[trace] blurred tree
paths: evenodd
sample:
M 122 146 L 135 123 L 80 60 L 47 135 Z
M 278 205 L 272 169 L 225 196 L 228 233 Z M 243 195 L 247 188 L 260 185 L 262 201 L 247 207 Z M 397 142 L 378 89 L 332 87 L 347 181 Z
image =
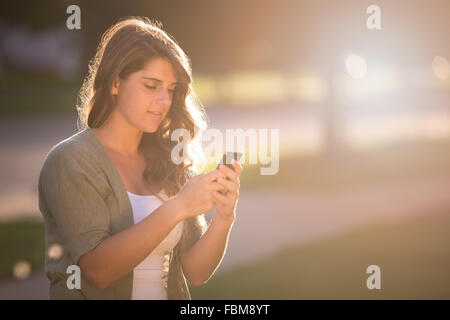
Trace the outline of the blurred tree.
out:
M 35 30 L 42 29 L 64 23 L 66 19 L 66 7 L 76 1 L 63 0 L 59 1 L 51 0 L 42 0 L 38 1 L 0 1 L 0 21 L 8 25 L 25 25 Z

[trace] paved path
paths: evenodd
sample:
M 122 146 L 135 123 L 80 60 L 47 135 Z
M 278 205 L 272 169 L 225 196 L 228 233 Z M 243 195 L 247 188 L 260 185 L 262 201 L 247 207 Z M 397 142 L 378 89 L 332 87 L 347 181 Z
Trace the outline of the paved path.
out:
M 290 244 L 301 243 L 306 243 L 322 237 L 328 237 L 367 224 L 376 222 L 391 223 L 408 219 L 418 215 L 431 214 L 438 208 L 450 208 L 450 170 L 447 175 L 432 176 L 425 178 L 373 186 L 319 193 L 315 192 L 307 193 L 291 191 L 255 190 L 242 190 L 238 205 L 237 218 L 230 237 L 227 253 L 217 271 L 223 271 L 243 262 L 252 260 L 278 250 Z
M 19 299 L 30 300 L 48 300 L 48 284 L 49 282 L 45 276 L 43 270 L 35 270 L 30 277 L 24 280 L 10 280 L 0 283 L 0 300 L 15 300 Z

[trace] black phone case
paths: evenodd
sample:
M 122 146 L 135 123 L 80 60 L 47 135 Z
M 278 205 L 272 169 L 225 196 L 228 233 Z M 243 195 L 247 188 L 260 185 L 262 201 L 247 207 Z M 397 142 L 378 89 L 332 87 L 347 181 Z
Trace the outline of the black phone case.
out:
M 230 168 L 234 170 L 232 165 L 230 164 L 232 163 L 227 163 L 227 156 L 228 156 L 231 162 L 231 159 L 233 159 L 237 161 L 239 161 L 242 156 L 242 153 L 240 152 L 225 152 L 223 155 L 221 162 L 219 162 L 216 169 L 218 169 L 221 163 L 222 164 L 223 164 Z
M 218 169 L 221 163 L 225 165 L 234 171 L 234 169 L 231 163 L 227 163 L 227 155 L 229 159 L 230 162 L 232 158 L 233 159 L 237 161 L 239 161 L 242 156 L 242 153 L 238 152 L 225 152 L 223 155 L 221 162 L 218 164 L 216 169 Z M 221 194 L 225 195 L 228 192 L 217 191 Z M 229 180 L 228 177 L 227 179 Z

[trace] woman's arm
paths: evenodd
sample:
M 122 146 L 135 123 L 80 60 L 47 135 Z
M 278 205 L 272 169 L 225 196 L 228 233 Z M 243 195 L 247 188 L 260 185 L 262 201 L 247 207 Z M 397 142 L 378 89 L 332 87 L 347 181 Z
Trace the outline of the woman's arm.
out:
M 187 251 L 181 256 L 181 264 L 184 274 L 190 283 L 195 286 L 203 285 L 212 276 L 219 265 L 224 255 L 230 231 L 234 221 L 234 217 L 226 220 L 217 215 L 214 215 L 209 227 L 202 237 Z
M 210 225 L 208 229 L 202 237 L 187 251 L 181 256 L 181 263 L 183 272 L 191 284 L 198 286 L 204 284 L 214 273 L 221 261 L 224 255 L 230 231 L 235 219 L 235 211 L 239 195 L 239 190 L 240 186 L 239 177 L 242 171 L 242 167 L 239 163 L 233 162 L 234 171 L 223 165 L 220 166 L 220 171 L 224 173 L 229 179 L 217 178 L 218 183 L 224 187 L 227 192 L 223 195 L 214 190 L 213 195 L 216 201 L 216 210 Z
M 95 286 L 100 289 L 106 288 L 116 280 L 121 278 L 147 257 L 182 219 L 182 209 L 176 197 L 169 200 L 163 204 L 143 220 L 129 228 L 118 233 L 104 240 L 94 249 L 81 256 L 78 263 L 85 277 Z
M 180 221 L 189 217 L 198 215 L 198 212 L 207 212 L 215 206 L 211 193 L 224 188 L 218 183 L 213 181 L 219 177 L 226 176 L 217 169 L 209 173 L 191 178 L 178 195 L 167 201 L 142 221 L 119 233 L 108 237 L 93 249 L 81 256 L 78 263 L 87 279 L 98 288 L 102 289 L 107 287 L 114 281 L 123 277 L 148 256 L 163 240 L 176 225 Z
M 68 253 L 75 263 L 79 265 L 86 279 L 98 288 L 105 288 L 115 281 L 123 277 L 148 256 L 180 221 L 203 212 L 207 212 L 214 208 L 212 192 L 224 188 L 214 180 L 225 175 L 217 170 L 191 178 L 177 195 L 163 204 L 151 214 L 140 222 L 116 234 L 112 233 L 109 209 L 104 199 L 111 195 L 112 190 L 108 189 L 108 184 L 105 178 L 99 176 L 97 167 L 79 152 L 79 144 L 66 144 L 53 149 L 47 156 L 40 174 L 38 183 L 39 195 L 39 207 L 42 212 L 55 222 L 62 242 L 67 246 Z

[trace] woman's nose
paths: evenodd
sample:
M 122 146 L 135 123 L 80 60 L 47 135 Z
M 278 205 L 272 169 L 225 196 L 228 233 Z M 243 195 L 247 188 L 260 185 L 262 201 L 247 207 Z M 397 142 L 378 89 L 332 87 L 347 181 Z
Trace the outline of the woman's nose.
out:
M 159 91 L 158 97 L 157 101 L 160 103 L 166 104 L 170 105 L 172 98 L 170 93 L 167 89 L 161 88 Z

